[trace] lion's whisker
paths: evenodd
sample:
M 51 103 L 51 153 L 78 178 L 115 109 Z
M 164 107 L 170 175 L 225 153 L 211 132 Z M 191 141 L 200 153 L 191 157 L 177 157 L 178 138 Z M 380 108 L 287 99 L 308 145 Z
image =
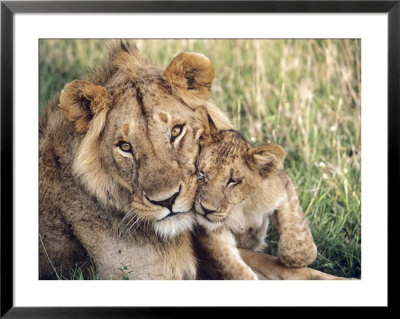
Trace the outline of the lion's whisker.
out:
M 118 225 L 119 226 L 120 226 L 125 223 L 126 219 L 131 218 L 132 218 L 133 208 L 129 209 L 125 215 L 121 220 Z M 135 216 L 134 214 L 133 216 Z
M 142 219 L 137 216 L 136 220 L 131 224 L 129 228 L 126 229 L 127 232 L 130 232 L 132 228 L 136 225 L 139 225 Z M 135 229 L 136 231 L 137 226 Z M 134 232 L 135 231 L 131 232 L 134 233 Z

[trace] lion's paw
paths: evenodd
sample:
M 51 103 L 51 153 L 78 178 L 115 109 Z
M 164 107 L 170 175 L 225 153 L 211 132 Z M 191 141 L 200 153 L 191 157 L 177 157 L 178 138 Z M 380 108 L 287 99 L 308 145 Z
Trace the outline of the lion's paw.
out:
M 295 240 L 294 236 L 289 236 L 281 235 L 278 246 L 278 258 L 285 266 L 290 267 L 303 267 L 307 266 L 313 262 L 316 258 L 317 254 L 317 248 L 313 242 L 307 243 L 304 241 Z

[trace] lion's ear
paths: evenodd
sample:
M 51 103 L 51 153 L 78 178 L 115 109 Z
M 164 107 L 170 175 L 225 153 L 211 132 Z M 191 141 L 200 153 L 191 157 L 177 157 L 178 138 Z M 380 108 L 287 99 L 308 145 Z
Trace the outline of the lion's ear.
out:
M 194 115 L 194 122 L 193 126 L 195 134 L 196 140 L 198 140 L 202 146 L 210 141 L 213 135 L 217 134 L 218 130 L 212 119 L 208 113 L 205 107 L 201 106 L 196 109 Z
M 182 89 L 191 90 L 199 97 L 206 99 L 209 97 L 210 93 L 211 84 L 214 78 L 214 71 L 210 60 L 205 56 L 199 53 L 183 52 L 175 57 L 165 71 L 163 76 L 176 86 Z
M 282 164 L 286 154 L 285 150 L 277 144 L 271 143 L 253 147 L 248 151 L 248 159 L 249 163 L 255 166 L 259 171 L 261 176 L 265 176 L 269 172 L 278 169 L 282 168 Z
M 87 131 L 88 124 L 92 118 L 102 110 L 109 108 L 111 105 L 111 97 L 104 87 L 92 83 L 87 81 L 75 80 L 65 85 L 65 86 L 60 96 L 60 107 L 68 120 L 74 122 L 78 131 L 83 133 Z

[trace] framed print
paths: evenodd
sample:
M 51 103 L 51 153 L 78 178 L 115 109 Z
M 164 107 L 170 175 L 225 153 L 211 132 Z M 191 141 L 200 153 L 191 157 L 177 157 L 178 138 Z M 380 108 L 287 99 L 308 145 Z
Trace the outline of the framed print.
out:
M 192 307 L 215 307 L 216 313 L 227 307 L 389 306 L 388 239 L 389 212 L 394 210 L 394 197 L 398 185 L 399 17 L 399 1 L 127 1 L 31 2 L 5 1 L 1 3 L 1 144 L 1 315 L 6 317 L 57 316 L 60 309 L 69 316 L 92 317 L 181 316 Z

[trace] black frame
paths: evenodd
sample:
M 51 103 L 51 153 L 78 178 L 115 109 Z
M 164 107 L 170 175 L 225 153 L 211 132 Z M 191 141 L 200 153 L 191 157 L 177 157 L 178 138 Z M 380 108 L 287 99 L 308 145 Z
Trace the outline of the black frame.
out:
M 13 13 L 96 13 L 155 12 L 162 13 L 239 12 L 254 13 L 258 12 L 287 13 L 388 13 L 388 177 L 388 196 L 389 212 L 398 213 L 398 206 L 395 202 L 398 196 L 399 183 L 400 143 L 400 127 L 398 123 L 400 112 L 400 0 L 391 1 L 268 1 L 79 1 L 1 1 L 1 177 L 1 279 L 1 317 L 12 318 L 71 318 L 107 318 L 157 317 L 170 318 L 188 316 L 192 309 L 174 307 L 164 308 L 101 307 L 29 308 L 13 306 L 13 256 L 12 252 L 13 224 L 12 216 L 13 208 L 13 47 Z M 240 314 L 243 309 L 236 309 L 230 314 L 227 308 L 202 308 L 195 311 L 195 315 L 202 315 L 212 311 L 213 314 L 228 315 Z M 275 313 L 272 309 L 251 308 L 256 311 L 266 311 L 270 314 Z M 297 308 L 296 313 L 304 312 L 305 316 L 307 308 Z M 388 305 L 386 309 L 390 309 L 390 298 L 388 298 Z M 245 309 L 247 316 L 250 310 Z M 335 308 L 330 310 L 336 313 Z

